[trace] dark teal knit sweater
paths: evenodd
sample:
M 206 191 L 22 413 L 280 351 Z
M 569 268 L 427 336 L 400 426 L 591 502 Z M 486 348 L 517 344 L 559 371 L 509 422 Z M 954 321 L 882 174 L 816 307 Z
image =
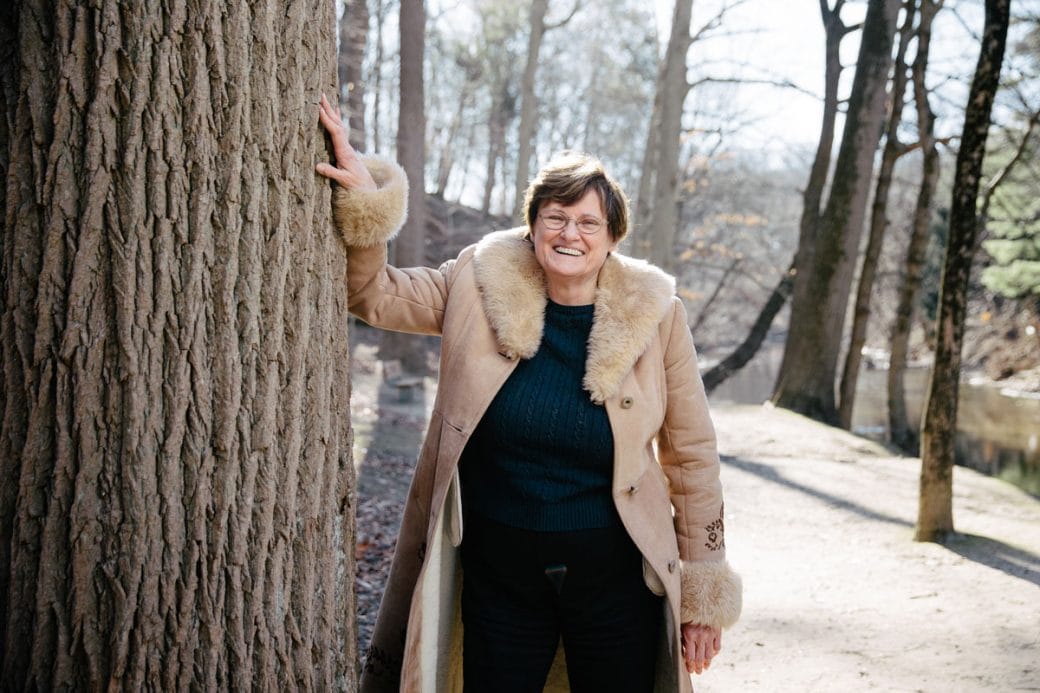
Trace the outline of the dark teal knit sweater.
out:
M 562 531 L 607 527 L 620 523 L 612 501 L 613 439 L 605 408 L 594 404 L 582 386 L 594 306 L 565 306 L 549 302 L 546 309 L 544 331 L 539 350 L 531 359 L 521 361 L 492 402 L 467 445 L 460 462 L 464 510 L 513 527 L 543 531 Z

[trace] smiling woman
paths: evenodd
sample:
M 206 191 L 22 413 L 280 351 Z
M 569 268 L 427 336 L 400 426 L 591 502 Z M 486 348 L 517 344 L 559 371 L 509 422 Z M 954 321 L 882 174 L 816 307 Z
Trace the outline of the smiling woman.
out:
M 741 599 L 741 582 L 725 560 L 722 493 L 714 432 L 683 305 L 675 295 L 674 279 L 655 267 L 614 252 L 629 228 L 625 194 L 593 156 L 569 153 L 552 160 L 535 178 L 525 196 L 526 227 L 492 233 L 437 269 L 388 266 L 386 243 L 403 221 L 407 181 L 395 163 L 354 153 L 336 110 L 323 98 L 319 117 L 333 139 L 336 165 L 318 164 L 318 171 L 340 184 L 334 194 L 334 217 L 349 252 L 347 279 L 350 311 L 373 326 L 441 336 L 440 384 L 403 519 L 395 557 L 364 669 L 362 690 L 497 691 L 568 689 L 607 691 L 692 690 L 689 673 L 703 671 L 721 648 L 721 629 L 737 621 Z
M 583 154 L 567 153 L 558 157 L 544 167 L 529 187 L 524 206 L 526 219 L 535 256 L 544 272 L 549 298 L 558 304 L 567 305 L 593 304 L 598 274 L 607 258 L 627 232 L 627 200 L 619 185 L 608 176 L 597 159 Z

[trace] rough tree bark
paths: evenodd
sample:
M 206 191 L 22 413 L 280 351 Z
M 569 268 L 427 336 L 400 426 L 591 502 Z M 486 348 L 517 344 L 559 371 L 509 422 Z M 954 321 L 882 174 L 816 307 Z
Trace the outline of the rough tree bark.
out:
M 364 151 L 366 142 L 365 115 L 365 92 L 362 68 L 367 45 L 369 17 L 367 0 L 343 0 L 343 10 L 339 25 L 339 43 L 338 72 L 341 102 L 346 104 L 346 112 L 349 117 L 350 135 L 353 145 L 360 151 Z
M 710 392 L 751 360 L 762 345 L 774 320 L 790 297 L 799 267 L 805 267 L 812 256 L 821 210 L 821 203 L 830 165 L 838 106 L 838 86 L 842 69 L 839 53 L 841 40 L 854 28 L 845 25 L 839 16 L 845 0 L 836 0 L 833 8 L 829 8 L 826 1 L 820 2 L 821 16 L 825 32 L 825 79 L 824 108 L 820 134 L 814 159 L 803 195 L 803 208 L 801 217 L 798 249 L 790 267 L 784 273 L 764 305 L 743 342 L 730 354 L 704 373 L 705 388 Z
M 313 173 L 314 161 L 328 157 L 315 113 L 319 94 L 335 90 L 334 12 L 331 2 L 92 2 L 5 4 L 2 49 L 4 212 L 0 249 L 0 495 L 0 690 L 353 690 L 356 658 L 353 607 L 353 470 L 350 458 L 348 345 L 346 332 L 345 255 L 329 224 L 329 187 Z
M 903 5 L 903 23 L 900 30 L 893 71 L 892 85 L 889 91 L 889 114 L 885 132 L 885 141 L 875 186 L 867 244 L 862 259 L 853 312 L 853 321 L 839 389 L 838 417 L 840 426 L 845 429 L 851 429 L 855 395 L 871 311 L 871 302 L 880 254 L 889 222 L 887 215 L 889 196 L 896 161 L 910 148 L 899 140 L 898 133 L 902 120 L 909 69 L 906 63 L 906 52 L 913 35 L 916 0 L 906 0 Z
M 939 153 L 934 135 L 934 116 L 930 104 L 926 81 L 933 19 L 942 6 L 942 0 L 921 0 L 916 53 L 912 68 L 914 95 L 918 126 L 918 140 L 922 154 L 922 177 L 916 200 L 911 232 L 895 316 L 890 332 L 890 355 L 887 379 L 887 402 L 889 439 L 899 448 L 912 455 L 918 454 L 918 435 L 909 425 L 906 403 L 904 380 L 907 363 L 910 331 L 925 261 L 933 210 L 933 201 L 939 175 Z
M 921 451 L 922 461 L 918 515 L 915 533 L 916 541 L 941 541 L 954 530 L 952 514 L 952 479 L 962 345 L 968 288 L 978 229 L 977 201 L 993 102 L 998 88 L 1008 29 L 1010 0 L 985 0 L 985 23 L 978 62 L 968 97 L 960 148 L 957 156 L 950 214 L 949 236 L 941 282 L 937 323 L 936 353 L 921 432 Z
M 392 243 L 393 261 L 399 266 L 407 267 L 425 265 L 425 233 L 426 217 L 424 173 L 425 161 L 425 134 L 426 128 L 423 71 L 426 15 L 423 0 L 401 0 L 399 12 L 400 50 L 400 99 L 397 138 L 397 157 L 409 180 L 408 215 L 406 222 Z M 424 374 L 427 370 L 425 343 L 421 336 L 385 331 L 380 335 L 380 357 L 385 360 L 398 360 L 407 373 Z
M 884 103 L 899 0 L 870 0 L 868 7 L 842 139 L 826 206 L 820 220 L 814 251 L 806 272 L 799 271 L 795 279 L 790 327 L 780 371 L 772 400 L 776 404 L 830 424 L 836 424 L 835 379 L 853 274 L 875 155 L 884 117 Z

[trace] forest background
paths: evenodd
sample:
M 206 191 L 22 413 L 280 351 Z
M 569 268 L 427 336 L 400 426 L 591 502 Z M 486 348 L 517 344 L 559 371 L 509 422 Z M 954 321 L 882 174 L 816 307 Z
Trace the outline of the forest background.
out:
M 710 359 L 741 343 L 796 250 L 803 197 L 824 119 L 825 40 L 818 2 L 694 2 L 679 153 L 677 199 L 680 221 L 666 264 L 679 275 L 700 348 Z M 544 32 L 534 81 L 525 82 L 532 4 L 484 2 L 428 3 L 426 62 L 426 186 L 431 196 L 491 215 L 478 229 L 451 228 L 468 240 L 496 224 L 515 224 L 521 108 L 525 98 L 537 104 L 525 171 L 567 147 L 586 150 L 602 158 L 635 200 L 642 179 L 652 176 L 643 165 L 658 72 L 670 27 L 672 5 L 625 2 L 542 2 Z M 983 8 L 978 2 L 946 2 L 935 17 L 928 80 L 941 161 L 924 282 L 913 346 L 916 356 L 926 357 L 929 322 L 934 321 L 943 246 L 943 216 L 948 214 L 954 160 L 976 53 L 965 48 L 979 43 Z M 1040 389 L 1038 342 L 1017 338 L 1037 323 L 1035 267 L 1027 263 L 1001 273 L 1018 260 L 1032 261 L 999 244 L 984 244 L 976 257 L 966 366 L 996 379 L 1026 375 L 1015 383 L 1026 389 Z M 395 153 L 398 79 L 396 6 L 390 1 L 373 4 L 366 25 L 361 82 L 342 83 L 343 97 L 365 116 L 353 118 L 355 143 L 363 150 Z M 887 225 L 871 306 L 867 347 L 886 352 L 913 219 L 921 165 L 911 93 L 897 135 L 905 140 L 889 190 Z M 994 123 L 986 166 L 990 176 L 1014 153 L 1034 116 L 1037 100 L 1036 3 L 1017 3 Z M 1031 155 L 1037 144 L 1029 139 L 1025 159 L 993 195 L 985 240 L 1036 236 L 1037 171 Z M 841 43 L 839 99 L 848 99 L 860 35 L 851 30 Z M 853 29 L 863 21 L 867 4 L 852 2 L 840 8 L 842 22 Z M 357 33 L 351 22 L 358 3 L 342 5 L 341 43 Z M 651 221 L 637 207 L 633 244 Z M 786 314 L 773 324 L 774 337 L 782 340 Z M 430 224 L 434 239 L 443 231 L 440 218 Z M 840 107 L 834 129 L 841 132 L 845 106 Z M 432 250 L 446 257 L 452 247 Z

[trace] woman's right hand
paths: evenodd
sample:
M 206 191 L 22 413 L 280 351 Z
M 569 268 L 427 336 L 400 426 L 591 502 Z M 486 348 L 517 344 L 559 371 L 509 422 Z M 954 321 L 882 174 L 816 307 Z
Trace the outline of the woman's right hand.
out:
M 326 96 L 322 94 L 319 106 L 319 120 L 332 139 L 335 165 L 323 162 L 316 164 L 316 172 L 334 181 L 345 188 L 363 191 L 377 191 L 377 185 L 357 153 L 349 143 L 347 128 L 341 120 L 338 109 L 329 102 Z
M 711 660 L 721 651 L 721 628 L 690 623 L 686 623 L 681 626 L 683 653 L 688 673 L 700 674 L 710 666 Z

